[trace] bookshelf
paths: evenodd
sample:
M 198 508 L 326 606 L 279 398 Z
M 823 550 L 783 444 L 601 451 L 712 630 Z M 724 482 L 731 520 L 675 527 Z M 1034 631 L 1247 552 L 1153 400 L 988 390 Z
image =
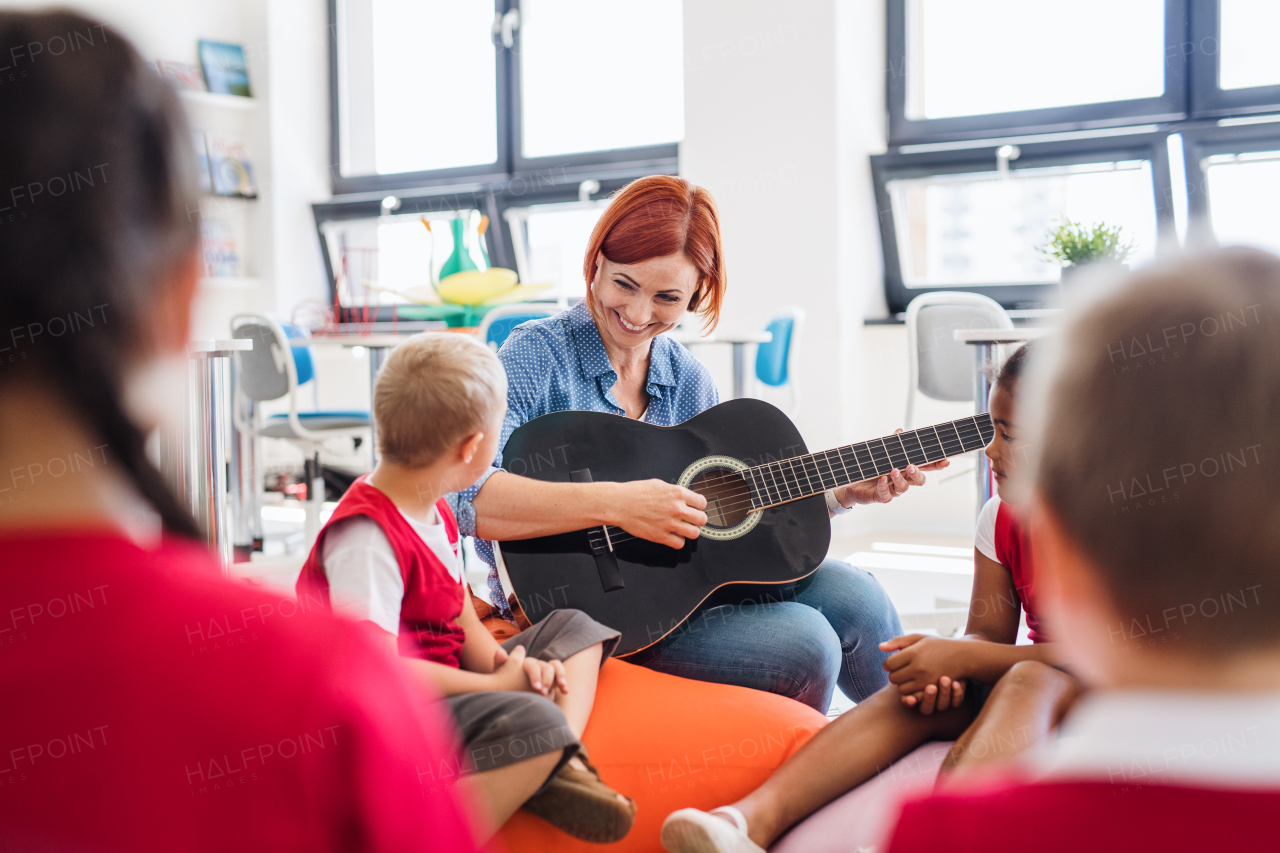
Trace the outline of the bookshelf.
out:
M 270 178 L 270 115 L 259 98 L 180 89 L 178 94 L 192 129 L 203 133 L 210 147 L 215 137 L 241 143 L 253 170 L 259 198 L 240 198 L 202 190 L 199 200 L 200 216 L 206 239 L 231 245 L 240 259 L 234 275 L 204 276 L 200 279 L 193 319 L 193 335 L 199 337 L 224 338 L 228 336 L 230 316 L 247 311 L 269 310 L 275 307 L 271 279 L 272 201 L 262 198 L 262 187 Z M 254 81 L 262 95 L 265 86 L 265 74 L 259 73 Z

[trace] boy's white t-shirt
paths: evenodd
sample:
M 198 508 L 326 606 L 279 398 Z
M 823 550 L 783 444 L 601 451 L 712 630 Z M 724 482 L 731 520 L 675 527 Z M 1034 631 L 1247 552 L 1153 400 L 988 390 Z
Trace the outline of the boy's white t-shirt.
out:
M 322 549 L 322 561 L 329 584 L 331 606 L 339 613 L 353 619 L 371 621 L 394 636 L 398 636 L 404 584 L 395 553 L 380 526 L 371 518 L 362 515 L 346 518 L 334 523 L 326 531 Z M 457 582 L 462 584 L 464 575 L 461 560 L 448 539 L 447 532 L 437 512 L 435 523 L 425 524 L 401 512 L 402 517 L 446 567 Z

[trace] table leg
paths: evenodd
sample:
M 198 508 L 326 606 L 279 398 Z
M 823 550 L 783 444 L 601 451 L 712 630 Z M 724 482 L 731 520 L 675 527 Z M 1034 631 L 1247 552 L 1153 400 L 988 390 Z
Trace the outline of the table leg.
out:
M 189 497 L 191 507 L 207 543 L 217 556 L 225 574 L 232 560 L 232 543 L 227 476 L 228 407 L 227 402 L 229 359 L 225 357 L 196 356 L 190 360 L 192 387 L 189 409 L 190 462 Z
M 979 414 L 987 412 L 990 387 L 988 368 L 994 362 L 997 344 L 990 342 L 979 342 L 974 345 L 975 362 L 974 385 L 975 412 Z M 984 452 L 980 450 L 977 457 L 976 474 L 977 478 L 978 514 L 991 496 L 991 479 L 989 462 Z
M 374 393 L 378 373 L 387 359 L 388 347 L 374 347 L 370 346 L 365 349 L 368 353 L 370 376 L 369 421 L 371 431 L 370 440 L 370 450 L 371 466 L 376 467 L 378 460 L 376 432 L 374 421 Z
M 229 490 L 231 497 L 231 523 L 234 555 L 237 561 L 247 561 L 252 552 L 262 550 L 261 507 L 262 475 L 258 463 L 258 438 L 251 430 L 257 419 L 257 402 L 247 399 L 236 401 L 236 376 L 233 362 L 231 398 L 233 407 L 239 404 L 247 431 L 241 431 L 232 417 L 230 441 Z
M 746 344 L 741 342 L 732 342 L 732 395 L 734 399 L 745 397 L 745 368 Z

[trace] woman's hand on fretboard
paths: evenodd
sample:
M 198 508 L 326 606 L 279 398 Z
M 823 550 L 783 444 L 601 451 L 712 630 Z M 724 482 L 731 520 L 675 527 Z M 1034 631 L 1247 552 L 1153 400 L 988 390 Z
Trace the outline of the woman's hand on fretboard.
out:
M 926 481 L 925 473 L 946 468 L 951 462 L 947 459 L 943 459 L 924 466 L 908 465 L 904 472 L 895 468 L 887 475 L 835 489 L 835 496 L 842 506 L 849 507 L 859 504 L 886 503 L 903 494 L 912 486 L 923 486 Z M 899 428 L 894 434 L 903 432 Z

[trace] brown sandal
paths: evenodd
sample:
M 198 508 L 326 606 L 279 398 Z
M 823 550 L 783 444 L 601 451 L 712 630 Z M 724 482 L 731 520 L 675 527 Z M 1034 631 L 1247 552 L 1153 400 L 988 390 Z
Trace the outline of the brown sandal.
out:
M 567 763 L 562 766 L 546 787 L 523 805 L 523 809 L 547 821 L 568 834 L 585 841 L 596 843 L 612 843 L 620 840 L 627 835 L 633 823 L 636 810 L 636 804 L 628 798 L 625 804 L 617 799 L 618 793 L 604 783 L 595 767 L 589 761 L 584 747 L 576 755 L 587 769 L 582 771 Z

